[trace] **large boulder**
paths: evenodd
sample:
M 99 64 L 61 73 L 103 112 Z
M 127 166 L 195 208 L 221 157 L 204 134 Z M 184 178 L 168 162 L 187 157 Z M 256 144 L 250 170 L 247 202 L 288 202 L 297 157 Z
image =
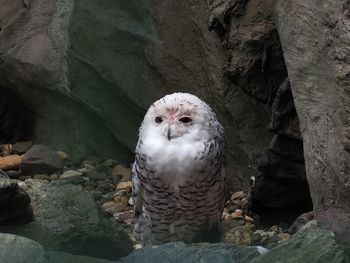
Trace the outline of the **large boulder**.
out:
M 307 2 L 300 0 L 287 1 L 283 0 L 276 0 L 275 5 L 276 21 L 290 80 L 296 108 L 300 123 L 300 129 L 303 136 L 306 173 L 315 210 L 325 210 L 329 208 L 340 208 L 350 211 L 350 116 L 349 73 L 350 51 L 349 47 L 350 37 L 349 30 L 350 24 L 349 9 L 350 11 L 349 1 L 342 1 L 324 0 L 320 1 L 312 0 Z
M 135 251 L 128 256 L 118 261 L 118 263 L 142 263 L 157 262 L 160 260 L 165 263 L 175 263 L 180 262 L 184 263 L 213 262 L 222 263 L 249 262 L 254 258 L 265 252 L 267 249 L 256 247 L 238 247 L 226 244 L 213 244 L 203 243 L 187 245 L 182 242 L 171 242 L 160 246 L 143 248 Z
M 70 254 L 62 252 L 54 251 L 45 251 L 42 245 L 30 239 L 16 235 L 0 233 L 0 262 L 5 263 L 25 262 L 28 263 L 112 263 L 116 261 L 110 261 L 97 258 Z
M 67 184 L 56 184 L 45 181 L 37 180 L 27 180 L 22 186 L 28 193 L 31 198 L 34 215 L 34 222 L 26 225 L 13 227 L 7 226 L 0 229 L 1 232 L 8 232 L 24 236 L 32 239 L 43 245 L 46 249 L 55 250 L 76 254 L 115 260 L 126 255 L 132 251 L 133 247 L 132 243 L 127 233 L 114 221 L 109 220 L 100 210 L 90 194 L 80 186 Z

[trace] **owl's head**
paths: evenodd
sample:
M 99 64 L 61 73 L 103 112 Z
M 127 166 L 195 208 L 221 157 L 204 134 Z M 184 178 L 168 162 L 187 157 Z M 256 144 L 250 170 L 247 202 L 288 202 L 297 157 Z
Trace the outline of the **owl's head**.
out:
M 193 140 L 208 139 L 214 132 L 222 132 L 217 129 L 218 125 L 222 129 L 221 125 L 217 122 L 216 117 L 210 107 L 196 96 L 186 93 L 175 93 L 166 96 L 153 103 L 146 114 L 140 131 L 140 135 L 162 138 L 169 140 L 175 140 L 181 138 L 187 138 Z

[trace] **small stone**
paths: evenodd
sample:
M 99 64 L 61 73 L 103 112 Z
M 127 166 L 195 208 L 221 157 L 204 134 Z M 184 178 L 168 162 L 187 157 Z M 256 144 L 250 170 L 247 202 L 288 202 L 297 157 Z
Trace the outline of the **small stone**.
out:
M 97 172 L 94 168 L 94 170 L 91 170 L 87 172 L 86 176 L 92 180 L 96 181 L 101 180 L 103 180 L 107 178 L 107 175 L 105 173 L 101 173 Z
M 27 141 L 23 142 L 18 142 L 13 145 L 12 152 L 19 154 L 22 154 L 26 152 L 33 146 L 33 142 L 31 141 Z
M 131 196 L 128 200 L 128 204 L 131 206 L 134 206 L 134 202 L 132 197 Z
M 81 163 L 80 167 L 82 168 L 87 166 L 85 165 L 88 165 L 94 167 L 95 163 L 93 161 L 89 160 L 85 160 Z
M 0 145 L 0 156 L 5 157 L 3 156 L 8 156 L 12 154 L 12 151 L 13 145 L 9 144 L 2 144 L 4 145 Z
M 117 185 L 116 189 L 119 190 L 126 190 L 131 191 L 132 189 L 132 182 L 130 181 L 126 181 L 128 182 L 121 182 Z
M 68 156 L 65 152 L 61 151 L 56 151 L 56 152 L 61 159 L 64 160 L 68 159 Z
M 123 204 L 124 205 L 128 205 L 129 198 L 126 196 L 116 196 L 115 198 L 114 196 L 114 201 L 117 203 Z
M 230 218 L 237 219 L 235 218 L 242 219 L 242 217 L 243 219 L 242 210 L 238 209 L 230 215 L 232 217 Z
M 115 188 L 114 183 L 113 185 L 110 181 L 106 180 L 99 180 L 101 181 L 97 181 L 97 190 L 101 191 L 103 194 L 113 191 Z
M 112 172 L 112 178 L 114 179 L 115 177 L 120 179 L 121 177 L 121 181 L 125 182 L 127 181 L 131 181 L 131 169 L 126 167 L 121 164 L 117 164 L 119 165 L 115 166 Z
M 46 174 L 36 174 L 38 175 L 34 175 L 33 178 L 33 179 L 42 180 L 50 181 L 52 178 Z
M 232 229 L 226 233 L 225 234 L 224 242 L 226 243 L 233 244 L 237 246 L 250 246 L 252 243 L 252 236 L 253 232 L 252 227 L 251 225 L 245 225 L 243 226 L 239 226 Z
M 288 233 L 279 233 L 277 236 L 278 240 L 282 241 L 287 240 L 291 237 L 290 236 Z
M 20 167 L 22 160 L 21 156 L 17 155 L 8 155 L 10 156 L 0 157 L 0 170 L 6 171 L 13 170 L 18 170 Z
M 281 228 L 281 227 L 278 226 L 278 225 L 274 225 L 270 227 L 269 231 L 273 231 L 274 232 L 277 234 L 282 233 L 283 232 Z
M 245 195 L 244 191 L 239 191 L 237 192 L 236 192 L 232 194 L 230 199 L 233 200 L 241 200 L 247 196 Z
M 133 210 L 129 210 L 127 211 L 114 213 L 113 216 L 116 220 L 120 222 L 124 222 L 126 221 L 134 218 L 135 214 Z
M 111 168 L 116 166 L 118 162 L 116 160 L 112 159 L 109 159 L 107 160 L 101 164 L 108 167 L 112 167 Z
M 120 212 L 122 212 L 130 210 L 130 207 L 128 206 L 122 205 L 124 204 L 119 204 L 113 201 L 109 202 L 108 202 L 102 205 L 102 208 L 108 213 L 113 215 L 114 214 Z
M 65 171 L 61 176 L 60 174 L 60 179 L 66 179 L 74 177 L 80 177 L 84 174 L 80 171 L 76 170 L 69 170 Z

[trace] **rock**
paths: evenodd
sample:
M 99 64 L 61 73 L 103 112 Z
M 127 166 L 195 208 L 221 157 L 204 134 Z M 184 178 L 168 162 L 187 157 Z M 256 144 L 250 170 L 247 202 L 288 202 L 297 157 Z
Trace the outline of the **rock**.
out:
M 4 176 L 0 177 L 0 225 L 6 224 L 21 223 L 30 221 L 32 218 L 32 212 L 29 205 L 30 203 L 30 199 L 27 193 L 13 181 L 9 179 Z
M 18 262 L 39 263 L 44 262 L 44 252 L 42 246 L 38 243 L 34 241 L 27 238 L 9 234 L 0 233 L 0 262 L 7 263 Z
M 279 241 L 284 241 L 289 239 L 290 238 L 290 234 L 286 233 L 280 233 L 276 235 L 278 236 L 277 237 Z
M 114 197 L 114 202 L 119 203 L 124 205 L 128 205 L 129 201 L 129 198 L 126 196 L 119 195 Z
M 119 192 L 119 190 L 123 190 L 130 191 L 131 193 L 132 187 L 132 182 L 130 181 L 126 181 L 128 182 L 122 182 L 118 183 L 117 187 L 116 188 Z
M 118 261 L 118 263 L 127 263 L 135 262 L 139 263 L 158 262 L 161 258 L 161 262 L 168 263 L 182 262 L 183 263 L 212 262 L 224 263 L 241 262 L 249 262 L 254 258 L 260 255 L 259 248 L 255 247 L 238 247 L 227 244 L 210 244 L 206 243 L 192 244 L 187 245 L 182 242 L 171 242 L 163 245 L 152 247 L 147 247 L 135 250 L 134 252 Z
M 247 223 L 247 224 L 233 228 L 227 232 L 225 233 L 224 242 L 229 244 L 233 244 L 237 246 L 248 246 L 252 245 L 252 237 L 254 225 Z
M 51 181 L 52 178 L 46 174 L 37 174 L 33 176 L 33 179 L 42 180 Z
M 68 158 L 68 156 L 65 152 L 61 151 L 56 151 L 57 155 L 63 160 L 69 159 Z
M 348 210 L 350 206 L 350 186 L 349 182 L 350 162 L 349 145 L 350 139 L 350 124 L 349 120 L 350 112 L 349 79 L 349 67 L 350 51 L 347 46 L 350 40 L 349 30 L 350 20 L 347 14 L 349 9 L 348 2 L 327 0 L 320 2 L 311 0 L 306 6 L 303 0 L 289 1 L 277 0 L 275 4 L 275 15 L 278 32 L 283 46 L 283 52 L 287 67 L 296 108 L 300 123 L 300 127 L 304 143 L 304 152 L 307 176 L 314 208 L 317 212 L 333 208 Z
M 8 156 L 12 154 L 12 150 L 13 146 L 12 144 L 3 144 L 1 145 L 0 146 L 0 156 L 3 157 Z
M 56 152 L 47 147 L 43 145 L 35 145 L 22 156 L 22 162 L 20 168 L 24 175 L 29 175 L 46 173 L 47 174 L 52 174 L 58 171 L 61 171 L 63 167 L 63 162 Z
M 112 168 L 116 166 L 118 162 L 116 160 L 112 159 L 109 159 L 107 160 L 101 164 L 107 167 Z
M 118 181 L 122 180 L 123 181 L 131 181 L 131 170 L 130 168 L 126 168 L 124 165 L 120 164 L 116 165 L 118 166 L 115 166 L 112 172 L 112 176 L 113 178 L 117 178 L 119 179 Z
M 292 224 L 289 228 L 288 231 L 290 234 L 294 234 L 298 231 L 306 224 L 314 219 L 315 215 L 313 211 L 310 212 L 301 214 Z
M 255 258 L 251 261 L 252 263 L 265 262 L 317 262 L 349 262 L 350 259 L 344 250 L 343 247 L 338 244 L 332 232 L 320 226 L 315 220 L 306 225 L 297 233 L 287 240 L 281 243 L 265 254 Z
M 22 158 L 18 155 L 11 155 L 4 157 L 0 157 L 0 170 L 6 171 L 11 170 L 18 170 L 20 167 L 22 160 Z
M 102 207 L 103 208 L 105 212 L 112 215 L 119 212 L 124 212 L 130 210 L 130 206 L 121 203 L 117 203 L 114 201 L 110 201 L 103 204 Z
M 33 142 L 31 141 L 26 141 L 24 142 L 18 142 L 14 144 L 12 148 L 12 152 L 19 154 L 22 154 L 26 152 L 33 146 Z
M 105 260 L 96 258 L 70 254 L 56 251 L 45 251 L 42 245 L 30 239 L 23 237 L 15 235 L 0 233 L 0 262 L 5 263 L 25 262 L 30 263 L 112 263 L 116 261 Z
M 224 118 L 225 133 L 235 146 L 234 150 L 228 152 L 228 156 L 238 163 L 233 163 L 234 167 L 228 162 L 229 167 L 236 173 L 235 178 L 244 178 L 244 190 L 248 187 L 249 178 L 256 175 L 256 168 L 258 164 L 258 156 L 272 138 L 266 128 L 269 122 L 270 108 L 278 88 L 287 75 L 287 70 L 284 62 L 283 53 L 273 16 L 273 1 L 254 1 L 232 0 L 227 1 L 219 0 L 208 1 L 209 9 L 209 29 L 214 31 L 220 38 L 225 54 L 223 65 L 223 73 L 227 79 L 227 86 L 224 92 L 226 112 L 223 116 Z M 226 121 L 240 125 L 236 130 L 232 125 L 225 126 Z M 240 182 L 233 182 L 232 185 L 240 185 Z M 242 187 L 237 187 L 232 190 L 242 189 Z M 237 176 L 238 173 L 245 176 Z
M 104 194 L 108 193 L 114 190 L 115 190 L 115 185 L 110 182 L 112 181 L 106 180 L 101 180 L 97 181 L 97 190 L 101 191 Z
M 60 174 L 60 179 L 65 179 L 75 177 L 81 177 L 83 174 L 83 172 L 76 170 L 69 170 L 65 171 L 61 176 Z
M 107 177 L 108 176 L 104 173 L 98 172 L 94 169 L 93 170 L 89 170 L 86 175 L 87 175 L 88 178 L 95 181 L 102 180 L 106 179 Z
M 91 195 L 80 186 L 68 184 L 52 183 L 36 180 L 28 180 L 22 184 L 31 197 L 35 224 L 26 225 L 7 230 L 7 232 L 11 232 L 31 238 L 41 244 L 47 249 L 54 250 L 58 250 L 69 253 L 78 254 L 107 259 L 117 259 L 128 254 L 133 249 L 131 241 L 128 236 L 116 223 L 111 221 L 103 215 Z
M 134 219 L 135 215 L 135 214 L 133 210 L 129 210 L 127 211 L 114 213 L 113 216 L 116 220 L 120 222 L 124 222 L 128 220 Z

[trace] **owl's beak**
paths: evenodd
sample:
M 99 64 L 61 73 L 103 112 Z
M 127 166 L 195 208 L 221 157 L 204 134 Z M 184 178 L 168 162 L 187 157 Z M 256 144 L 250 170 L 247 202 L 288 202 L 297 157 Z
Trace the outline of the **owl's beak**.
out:
M 167 134 L 168 141 L 169 140 L 171 140 L 171 131 L 170 127 L 168 127 Z

